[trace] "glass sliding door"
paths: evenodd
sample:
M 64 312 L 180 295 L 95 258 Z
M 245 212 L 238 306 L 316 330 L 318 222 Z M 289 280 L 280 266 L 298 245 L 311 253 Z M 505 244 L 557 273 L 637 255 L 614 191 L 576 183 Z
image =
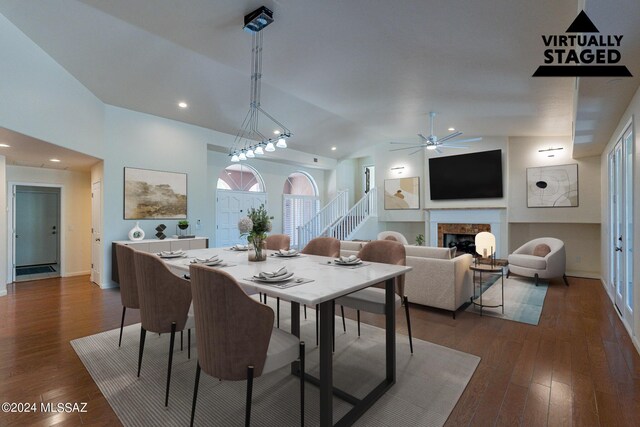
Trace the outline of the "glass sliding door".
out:
M 626 325 L 632 330 L 633 324 L 633 297 L 634 293 L 633 272 L 633 227 L 634 223 L 633 212 L 633 178 L 634 146 L 632 125 L 629 125 L 610 153 L 608 159 L 609 195 L 609 214 L 610 224 L 609 235 L 611 244 L 609 261 L 610 269 L 609 279 L 615 295 L 614 302 Z

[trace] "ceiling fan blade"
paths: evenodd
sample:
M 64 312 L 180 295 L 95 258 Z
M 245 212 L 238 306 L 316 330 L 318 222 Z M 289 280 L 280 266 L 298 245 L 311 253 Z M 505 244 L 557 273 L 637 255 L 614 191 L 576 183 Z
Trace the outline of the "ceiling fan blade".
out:
M 462 132 L 457 131 L 457 132 L 452 133 L 439 139 L 438 142 L 443 142 L 456 137 L 462 135 Z
M 427 146 L 425 145 L 419 145 L 415 146 L 415 145 L 411 147 L 406 147 L 394 149 L 388 150 L 391 151 L 397 151 L 409 149 L 418 148 L 423 148 Z
M 442 154 L 443 152 L 438 148 L 435 149 L 435 150 L 438 154 Z
M 479 138 L 471 138 L 459 140 L 453 141 L 451 142 L 455 144 L 460 143 L 464 143 L 478 141 L 482 140 L 482 137 L 477 137 Z
M 420 133 L 418 134 L 417 134 L 421 139 L 422 140 L 425 142 L 429 142 L 429 139 L 425 137 L 425 136 Z
M 411 155 L 412 155 L 421 151 L 425 148 L 423 147 L 420 148 L 408 154 Z

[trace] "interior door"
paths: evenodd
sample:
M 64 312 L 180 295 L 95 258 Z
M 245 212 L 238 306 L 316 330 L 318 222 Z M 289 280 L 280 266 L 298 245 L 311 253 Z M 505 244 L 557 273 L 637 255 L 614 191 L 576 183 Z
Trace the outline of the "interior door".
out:
M 60 190 L 43 188 L 41 191 L 34 187 L 16 186 L 15 201 L 16 212 L 15 217 L 15 263 L 16 267 L 34 265 L 57 264 L 59 259 Z
M 217 195 L 216 220 L 216 247 L 221 247 L 230 246 L 241 243 L 246 243 L 246 238 L 241 238 L 237 225 L 239 220 L 247 214 L 248 209 L 252 208 L 256 209 L 262 204 L 266 204 L 266 193 L 222 190 L 218 190 Z
M 92 261 L 91 266 L 91 282 L 101 285 L 102 248 L 101 223 L 102 208 L 101 210 L 101 182 L 98 181 L 92 184 L 92 212 L 91 210 L 92 221 L 91 238 L 92 236 L 91 253 L 91 257 Z

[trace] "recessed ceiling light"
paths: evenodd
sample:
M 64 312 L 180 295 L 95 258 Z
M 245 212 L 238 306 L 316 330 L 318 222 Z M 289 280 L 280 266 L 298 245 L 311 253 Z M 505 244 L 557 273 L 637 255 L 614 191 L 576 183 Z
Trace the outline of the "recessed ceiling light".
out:
M 178 107 L 182 109 L 184 109 L 188 108 L 188 104 L 186 102 L 182 101 L 178 103 Z
M 456 128 L 450 127 L 449 126 L 448 131 L 452 132 L 456 130 L 454 129 Z
M 337 147 L 336 146 L 332 146 L 331 149 L 332 151 L 336 151 L 337 149 Z
M 51 158 L 50 161 L 53 162 L 60 162 L 60 160 L 56 158 Z
M 0 147 L 4 148 L 8 148 L 11 146 L 9 145 L 4 143 L 0 143 Z

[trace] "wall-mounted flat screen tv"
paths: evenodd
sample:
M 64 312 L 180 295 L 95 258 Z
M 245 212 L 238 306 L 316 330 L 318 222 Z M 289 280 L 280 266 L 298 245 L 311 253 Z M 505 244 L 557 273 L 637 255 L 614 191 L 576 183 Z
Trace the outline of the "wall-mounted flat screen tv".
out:
M 502 154 L 501 150 L 488 151 L 441 157 L 434 157 L 429 159 L 429 175 L 431 200 L 471 199 L 482 198 L 503 198 L 502 165 Z

